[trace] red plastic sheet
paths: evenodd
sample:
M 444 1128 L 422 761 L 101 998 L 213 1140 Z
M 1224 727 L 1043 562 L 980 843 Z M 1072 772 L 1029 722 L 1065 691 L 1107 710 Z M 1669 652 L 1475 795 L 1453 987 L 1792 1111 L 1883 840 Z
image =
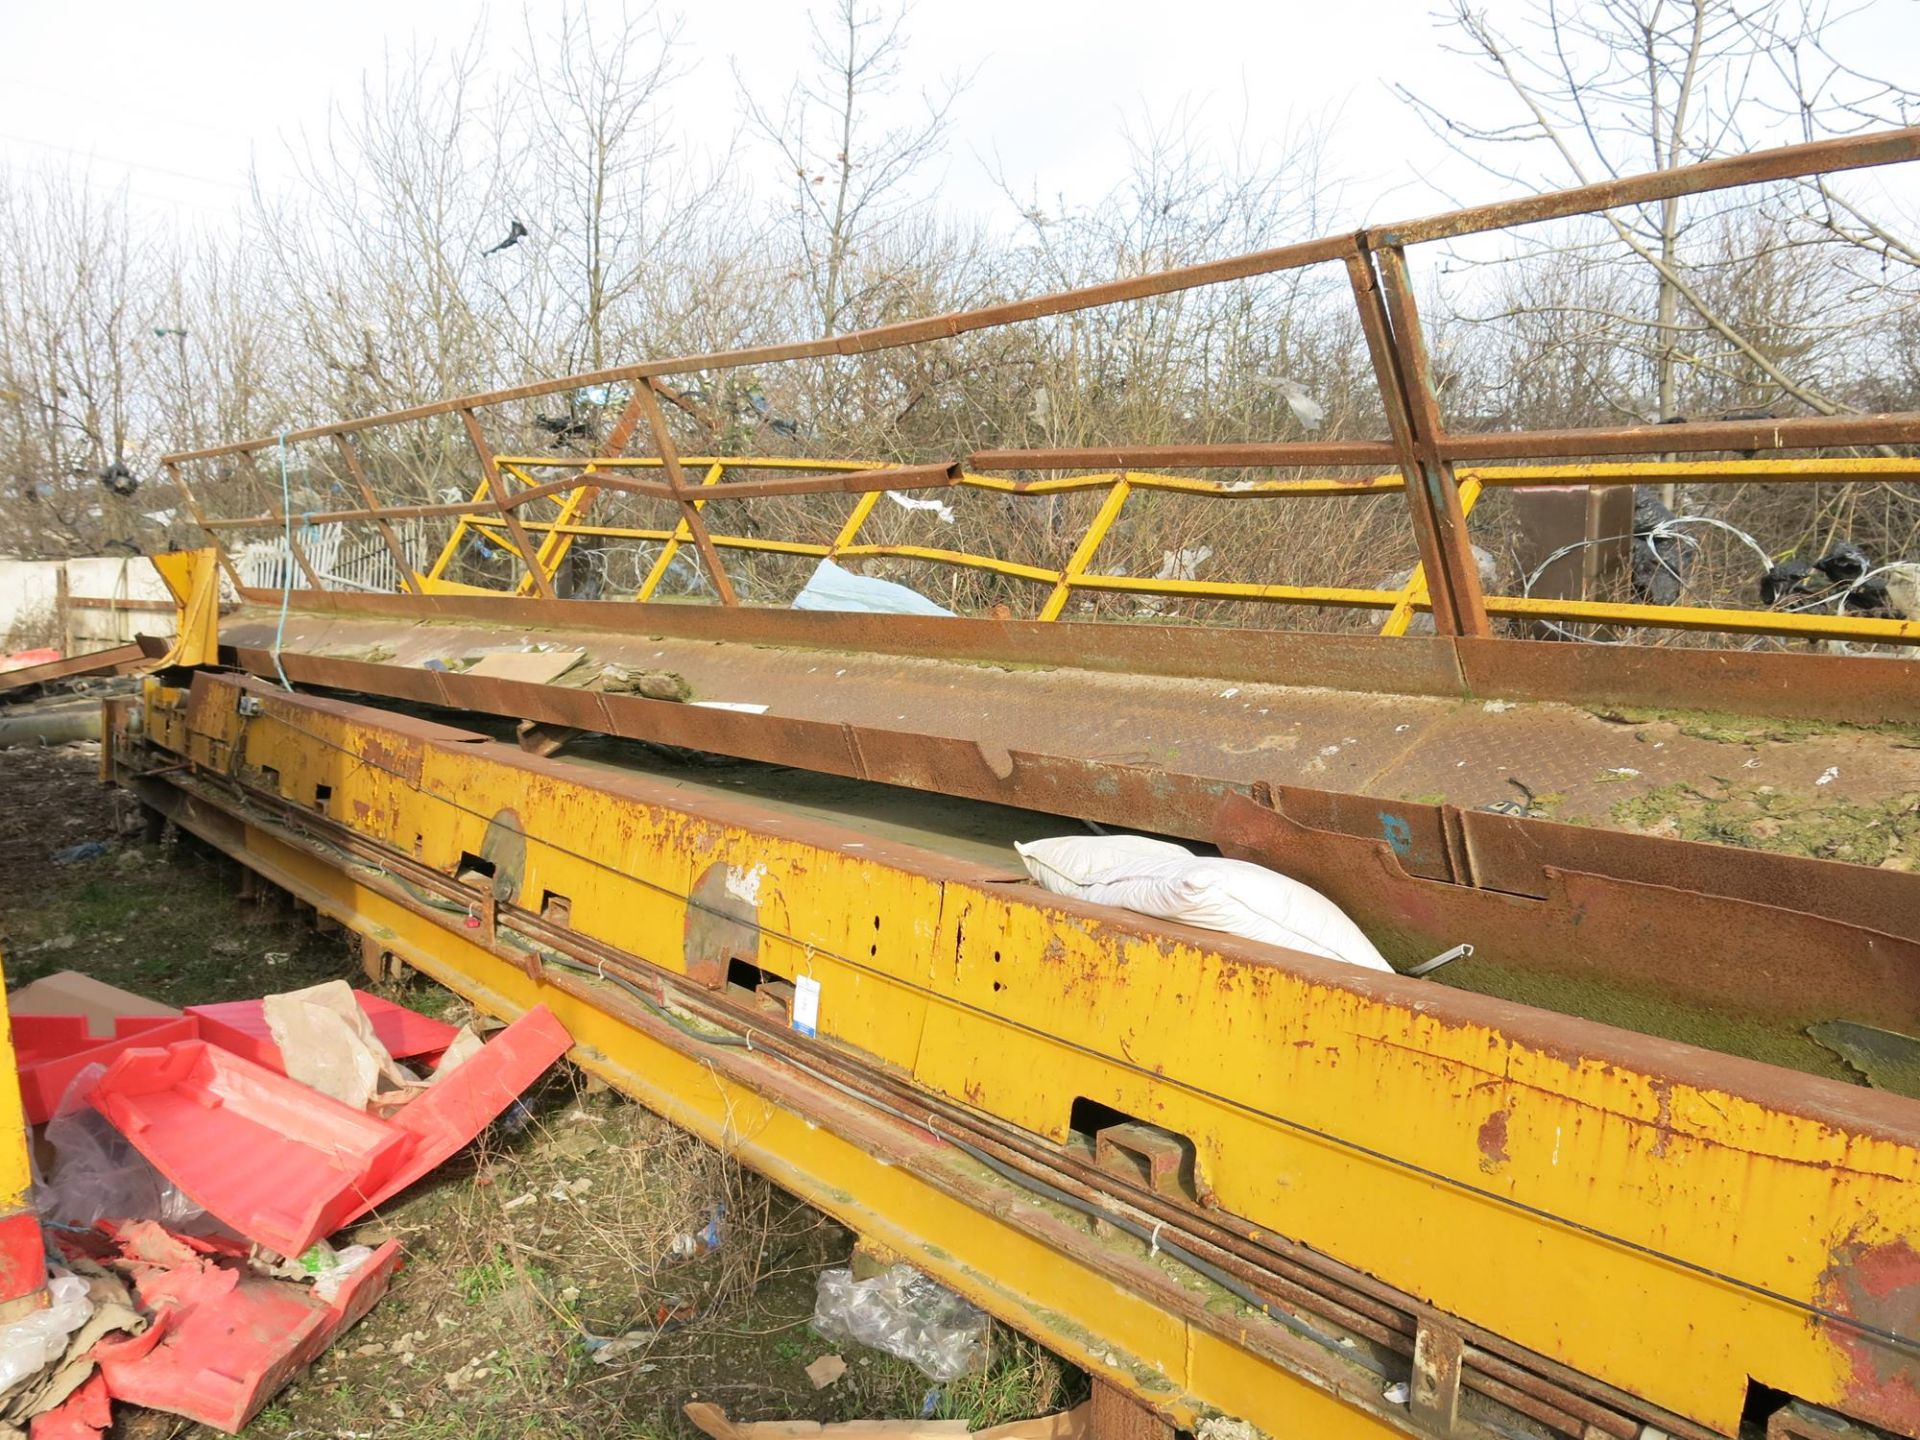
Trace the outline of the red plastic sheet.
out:
M 264 1000 L 253 999 L 186 1007 L 186 1014 L 199 1020 L 201 1037 L 267 1068 L 284 1073 L 284 1063 L 267 1025 Z M 387 1052 L 396 1059 L 438 1055 L 446 1049 L 457 1033 L 457 1028 L 366 992 L 354 991 L 355 999 Z
M 107 1392 L 113 1399 L 177 1414 L 229 1433 L 237 1433 L 285 1383 L 314 1360 L 344 1330 L 360 1320 L 385 1291 L 398 1261 L 399 1242 L 388 1241 L 343 1281 L 333 1301 L 323 1300 L 307 1285 L 258 1276 L 240 1266 L 219 1264 L 179 1237 L 130 1230 L 121 1238 L 139 1306 L 154 1316 L 150 1328 L 140 1336 L 99 1342 L 92 1352 Z
M 569 1048 L 570 1036 L 548 1009 L 536 1006 L 387 1120 L 354 1110 L 251 1061 L 200 1040 L 181 1041 L 162 1050 L 132 1049 L 117 1060 L 93 1091 L 93 1103 L 174 1185 L 238 1233 L 281 1255 L 294 1256 L 428 1174 L 471 1141 Z
M 104 1377 L 97 1370 L 60 1405 L 31 1419 L 29 1429 L 30 1440 L 97 1440 L 111 1423 L 111 1401 Z
M 185 1017 L 121 1016 L 114 1019 L 112 1035 L 94 1036 L 85 1015 L 44 1015 L 22 1014 L 12 1016 L 13 1041 L 25 1116 L 28 1124 L 43 1124 L 50 1120 L 74 1078 L 90 1064 L 110 1064 L 124 1051 L 132 1047 L 164 1045 L 196 1036 L 195 1021 Z

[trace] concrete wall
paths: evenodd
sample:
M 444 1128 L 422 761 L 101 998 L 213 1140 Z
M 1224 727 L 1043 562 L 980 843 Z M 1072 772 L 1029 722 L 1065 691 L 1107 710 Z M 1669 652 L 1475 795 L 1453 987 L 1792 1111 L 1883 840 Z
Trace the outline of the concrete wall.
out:
M 48 644 L 67 654 L 82 654 L 127 643 L 140 634 L 171 637 L 176 631 L 169 593 L 150 562 L 140 556 L 79 558 L 63 561 L 0 560 L 0 653 Z M 166 603 L 167 609 L 115 608 L 111 602 Z M 61 604 L 63 574 L 67 603 Z

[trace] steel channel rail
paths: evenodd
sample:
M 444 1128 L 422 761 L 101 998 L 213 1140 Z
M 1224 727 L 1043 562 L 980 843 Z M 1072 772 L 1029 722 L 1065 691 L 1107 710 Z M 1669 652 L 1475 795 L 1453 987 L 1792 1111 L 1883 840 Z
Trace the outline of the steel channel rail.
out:
M 491 896 L 283 799 L 230 782 L 217 782 L 169 768 L 149 777 L 130 775 L 137 791 L 158 780 L 257 824 L 272 825 L 288 841 L 408 906 L 452 929 L 454 912 L 463 919 L 485 902 L 495 915 L 493 953 L 618 1014 L 623 997 L 556 970 L 541 953 L 542 946 L 586 968 L 652 992 L 652 1001 L 736 1036 L 751 1035 L 751 1049 L 819 1073 L 948 1142 L 963 1140 L 1046 1187 L 1067 1192 L 1087 1205 L 1152 1226 L 1155 1235 L 1199 1253 L 1310 1325 L 1335 1326 L 1410 1362 L 1422 1323 L 1457 1328 L 1471 1343 L 1464 1385 L 1561 1433 L 1633 1440 L 1646 1425 L 1689 1440 L 1715 1440 L 1713 1432 L 1428 1307 L 1375 1280 L 1232 1216 L 1181 1205 L 1079 1156 L 913 1088 L 826 1045 L 767 1025 L 767 1013 L 750 1001 L 691 989 L 683 976 Z M 1328 1358 L 1375 1375 L 1334 1348 Z M 1218 1325 L 1221 1319 L 1202 1310 L 1191 1315 L 1197 1323 Z M 1285 1364 L 1285 1348 L 1264 1347 L 1252 1343 Z M 498 940 L 500 930 L 524 937 L 517 943 Z

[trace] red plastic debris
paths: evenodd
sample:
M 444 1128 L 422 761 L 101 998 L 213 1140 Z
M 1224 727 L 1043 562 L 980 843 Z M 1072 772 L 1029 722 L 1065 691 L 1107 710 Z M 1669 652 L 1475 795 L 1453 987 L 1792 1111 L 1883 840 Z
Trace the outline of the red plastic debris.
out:
M 111 1398 L 176 1414 L 236 1434 L 293 1375 L 313 1362 L 338 1334 L 362 1318 L 385 1291 L 399 1257 L 399 1242 L 390 1240 L 344 1279 L 332 1302 L 322 1299 L 307 1285 L 265 1278 L 200 1257 L 183 1243 L 169 1266 L 135 1262 L 130 1268 L 138 1303 L 155 1318 L 141 1336 L 98 1342 L 92 1352 Z M 151 1242 L 142 1253 L 155 1253 Z
M 0 657 L 0 672 L 15 670 L 53 662 L 62 659 L 62 652 L 57 649 L 43 647 L 13 652 Z
M 60 1405 L 30 1419 L 29 1430 L 31 1440 L 97 1440 L 111 1423 L 111 1400 L 104 1376 L 97 1370 Z
M 571 1037 L 549 1010 L 535 1007 L 386 1120 L 357 1111 L 231 1052 L 195 1039 L 160 1050 L 132 1049 L 118 1059 L 93 1091 L 93 1103 L 173 1184 L 238 1233 L 281 1255 L 294 1256 L 428 1174 L 471 1141 L 567 1050 Z
M 43 1124 L 52 1118 L 73 1079 L 90 1064 L 109 1064 L 130 1047 L 164 1045 L 196 1036 L 195 1021 L 181 1016 L 121 1016 L 114 1019 L 112 1036 L 94 1036 L 84 1015 L 13 1015 L 12 1032 L 23 1106 L 28 1124 Z
M 185 1013 L 200 1021 L 200 1037 L 282 1074 L 285 1068 L 279 1048 L 271 1038 L 263 1000 L 255 999 L 186 1007 Z M 387 1053 L 397 1059 L 437 1055 L 444 1051 L 458 1033 L 457 1028 L 363 991 L 354 991 L 355 998 Z

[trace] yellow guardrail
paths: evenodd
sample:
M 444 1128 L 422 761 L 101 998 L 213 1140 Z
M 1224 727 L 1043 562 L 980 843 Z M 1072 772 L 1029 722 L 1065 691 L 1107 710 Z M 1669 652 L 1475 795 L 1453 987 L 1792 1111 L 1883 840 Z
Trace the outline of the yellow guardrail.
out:
M 1423 567 L 1416 564 L 1403 587 L 1386 589 L 1092 574 L 1095 559 L 1134 494 L 1158 492 L 1246 501 L 1307 497 L 1356 497 L 1405 491 L 1401 474 L 1227 482 L 1131 470 L 1114 470 L 1026 481 L 956 471 L 937 486 L 918 481 L 838 493 L 857 493 L 853 509 L 829 543 L 710 531 L 707 538 L 716 550 L 841 559 L 889 557 L 974 569 L 1048 587 L 1036 618 L 1059 620 L 1076 594 L 1099 593 L 1385 611 L 1380 635 L 1404 635 L 1416 615 L 1432 608 Z M 506 515 L 482 512 L 491 488 L 481 481 L 421 584 L 428 593 L 502 593 L 447 578 L 462 545 L 478 534 L 520 569 L 508 593 L 527 596 L 553 581 L 575 540 L 585 537 L 642 542 L 661 546 L 633 599 L 653 600 L 680 550 L 695 539 L 686 514 L 671 529 L 595 524 L 585 518 L 602 487 L 618 485 L 618 473 L 661 469 L 660 456 L 572 459 L 505 455 L 494 458 L 498 471 L 528 491 L 543 492 L 517 507 L 552 506 L 547 518 L 520 518 L 542 573 L 537 581 L 509 537 Z M 859 538 L 882 495 L 958 487 L 1025 497 L 1104 491 L 1103 500 L 1063 566 L 1051 569 L 965 549 L 865 542 Z M 1463 514 L 1470 514 L 1487 490 L 1579 485 L 1802 483 L 1920 480 L 1920 461 L 1874 457 L 1501 466 L 1461 469 L 1457 475 Z M 1513 618 L 1791 637 L 1920 643 L 1920 623 L 1863 616 L 1487 595 L 1487 614 Z M 753 471 L 855 477 L 891 468 L 883 462 L 763 456 L 694 456 L 679 462 L 701 476 L 689 509 L 696 517 L 712 498 L 726 498 L 727 480 Z M 556 470 L 578 480 L 570 486 L 538 478 Z

